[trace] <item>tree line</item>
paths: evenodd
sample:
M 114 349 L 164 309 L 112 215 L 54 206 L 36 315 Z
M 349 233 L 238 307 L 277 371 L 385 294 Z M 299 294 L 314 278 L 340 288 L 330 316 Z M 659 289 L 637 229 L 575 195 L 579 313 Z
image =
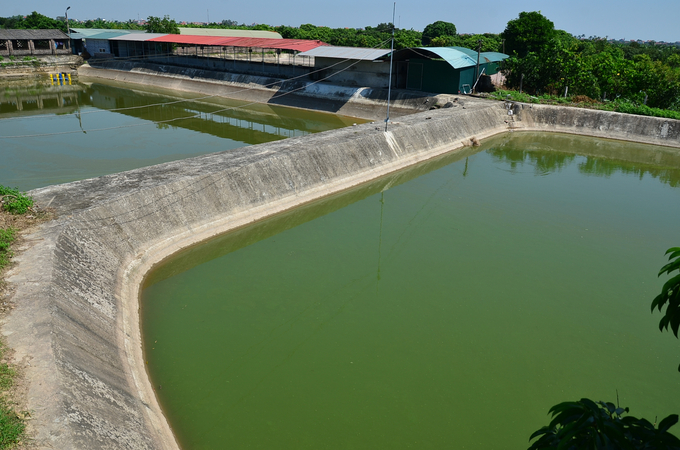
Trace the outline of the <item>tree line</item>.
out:
M 537 12 L 522 12 L 518 18 L 510 21 L 502 34 L 506 41 L 506 47 L 512 56 L 505 62 L 507 85 L 535 93 L 583 95 L 596 100 L 619 100 L 664 109 L 680 111 L 680 49 L 676 46 L 659 46 L 654 43 L 642 44 L 637 42 L 623 43 L 611 42 L 603 38 L 579 39 L 562 30 L 555 29 L 551 21 Z

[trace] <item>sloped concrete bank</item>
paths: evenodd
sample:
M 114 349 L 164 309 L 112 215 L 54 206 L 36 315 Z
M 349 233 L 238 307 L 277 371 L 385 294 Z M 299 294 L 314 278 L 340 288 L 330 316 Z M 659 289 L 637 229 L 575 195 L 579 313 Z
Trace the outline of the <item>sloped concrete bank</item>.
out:
M 7 80 L 16 79 L 41 77 L 51 73 L 68 73 L 74 76 L 77 72 L 77 68 L 85 62 L 80 56 L 72 55 L 46 55 L 42 56 L 35 56 L 36 60 L 27 61 L 23 61 L 23 57 L 19 57 L 20 61 L 8 61 L 6 58 L 0 66 L 0 79 L 4 82 Z
M 221 233 L 468 145 L 472 138 L 480 139 L 512 129 L 555 130 L 642 141 L 680 148 L 680 122 L 562 108 L 550 110 L 534 106 L 489 102 L 416 114 L 402 118 L 385 133 L 382 126 L 368 124 L 187 159 L 103 177 L 39 189 L 31 193 L 41 205 L 54 207 L 60 217 L 30 235 L 9 280 L 17 289 L 13 300 L 18 305 L 1 329 L 19 359 L 26 363 L 29 407 L 33 413 L 32 425 L 37 448 L 82 449 L 172 449 L 178 447 L 159 407 L 146 374 L 139 327 L 138 294 L 143 277 L 153 265 L 178 250 Z
M 387 105 L 387 90 L 364 87 L 349 87 L 326 83 L 310 82 L 303 73 L 302 78 L 286 79 L 173 66 L 144 62 L 130 62 L 111 60 L 81 66 L 78 70 L 78 75 L 84 79 L 104 79 L 229 98 L 317 110 L 372 120 L 384 119 Z M 454 98 L 446 94 L 437 96 L 413 91 L 393 90 L 391 98 L 391 117 L 397 117 L 431 109 L 434 105 L 443 106 Z

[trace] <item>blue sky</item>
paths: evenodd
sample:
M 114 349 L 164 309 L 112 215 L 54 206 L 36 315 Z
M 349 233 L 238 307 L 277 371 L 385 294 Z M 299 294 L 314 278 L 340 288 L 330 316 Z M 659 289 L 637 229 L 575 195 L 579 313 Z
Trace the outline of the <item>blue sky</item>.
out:
M 573 0 L 569 1 L 543 0 L 486 1 L 432 0 L 428 2 L 413 0 L 397 1 L 396 23 L 399 28 L 422 30 L 427 24 L 439 20 L 455 23 L 459 33 L 501 33 L 509 20 L 516 18 L 521 11 L 540 11 L 555 23 L 555 27 L 576 35 L 595 35 L 605 37 L 680 42 L 680 0 L 660 0 L 647 2 L 627 0 Z M 279 1 L 275 0 L 251 0 L 231 2 L 220 0 L 198 0 L 188 1 L 166 0 L 118 0 L 114 2 L 97 2 L 81 0 L 62 0 L 59 4 L 53 0 L 32 0 L 27 3 L 19 2 L 5 2 L 0 12 L 0 16 L 25 15 L 35 10 L 50 17 L 63 16 L 66 6 L 72 6 L 68 16 L 77 19 L 98 18 L 124 20 L 168 15 L 178 21 L 208 21 L 235 20 L 241 23 L 261 23 L 296 26 L 307 23 L 332 27 L 363 27 L 391 21 L 393 1 L 375 1 L 343 0 L 331 2 L 304 0 Z

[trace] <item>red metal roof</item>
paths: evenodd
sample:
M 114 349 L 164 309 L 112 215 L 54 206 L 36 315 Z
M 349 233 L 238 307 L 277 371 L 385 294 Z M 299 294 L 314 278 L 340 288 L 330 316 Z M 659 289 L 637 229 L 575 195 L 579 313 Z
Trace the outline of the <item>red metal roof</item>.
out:
M 160 37 L 150 39 L 150 41 L 175 43 L 180 44 L 203 45 L 257 48 L 295 50 L 300 52 L 310 50 L 316 47 L 330 45 L 321 41 L 315 40 L 285 39 L 258 38 L 199 36 L 170 34 Z

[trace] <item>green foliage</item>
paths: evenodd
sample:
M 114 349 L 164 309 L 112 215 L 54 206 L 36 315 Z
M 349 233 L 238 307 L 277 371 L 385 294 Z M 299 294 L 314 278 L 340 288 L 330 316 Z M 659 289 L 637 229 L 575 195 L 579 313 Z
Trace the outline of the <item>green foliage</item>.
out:
M 661 421 L 658 427 L 646 420 L 624 415 L 629 412 L 629 408 L 621 408 L 611 403 L 597 402 L 584 398 L 579 401 L 561 403 L 552 407 L 549 412 L 552 416 L 550 424 L 533 433 L 529 439 L 539 438 L 528 450 L 540 450 L 557 448 L 567 450 L 592 449 L 651 449 L 665 450 L 680 449 L 680 440 L 667 431 L 678 422 L 678 415 L 670 415 Z
M 680 247 L 672 247 L 665 252 L 668 256 L 669 262 L 660 269 L 659 276 L 666 274 L 672 277 L 663 285 L 660 295 L 656 296 L 651 305 L 652 313 L 656 307 L 660 312 L 666 306 L 665 312 L 659 323 L 659 328 L 661 331 L 666 330 L 670 327 L 676 338 L 678 337 L 678 332 L 680 328 Z
M 100 19 L 93 20 L 88 20 L 84 22 L 81 26 L 84 28 L 118 29 L 133 30 L 144 30 L 145 28 L 139 25 L 133 20 L 129 20 L 124 22 L 116 21 L 111 21 Z
M 60 20 L 53 19 L 38 13 L 35 11 L 25 18 L 21 16 L 5 17 L 7 18 L 0 18 L 0 28 L 9 29 L 58 29 L 65 32 L 67 31 L 65 22 Z
M 283 38 L 294 39 L 306 39 L 319 40 L 337 46 L 377 48 L 390 48 L 391 40 L 392 24 L 384 23 L 374 27 L 368 26 L 364 29 L 319 27 L 311 24 L 303 24 L 298 28 L 286 26 L 275 27 L 271 30 L 278 32 Z M 421 33 L 414 30 L 395 29 L 395 48 L 399 49 L 420 46 Z
M 0 449 L 10 449 L 20 442 L 25 430 L 25 422 L 19 418 L 10 407 L 1 402 L 0 403 Z
M 538 47 L 529 47 L 525 55 L 519 57 L 517 52 L 504 62 L 507 86 L 517 88 L 522 82 L 523 90 L 532 93 L 562 94 L 568 86 L 569 94 L 586 96 L 596 99 L 626 101 L 640 107 L 645 104 L 651 108 L 680 111 L 680 49 L 669 46 L 665 50 L 650 45 L 609 43 L 606 39 L 594 38 L 587 40 L 577 39 L 562 30 L 554 30 L 551 38 Z M 641 108 L 638 113 L 659 115 Z M 510 40 L 505 45 L 511 49 Z
M 678 120 L 680 120 L 680 111 L 675 111 L 649 107 L 645 105 L 637 105 L 633 103 L 625 101 L 626 102 L 617 102 L 613 103 L 612 110 L 623 113 L 633 114 L 656 117 L 668 118 Z
M 22 439 L 25 428 L 25 424 L 7 403 L 4 393 L 13 385 L 16 374 L 14 370 L 6 363 L 0 363 L 0 449 L 10 449 Z M 4 346 L 0 342 L 0 359 L 3 358 L 5 350 Z
M 29 208 L 33 206 L 33 198 L 21 192 L 16 188 L 13 189 L 0 185 L 0 200 L 2 200 L 2 208 L 7 211 L 14 214 L 23 214 L 27 212 Z
M 506 42 L 506 53 L 511 53 L 523 57 L 532 52 L 540 51 L 548 42 L 552 40 L 555 34 L 554 23 L 538 12 L 521 12 L 518 18 L 513 20 L 509 21 L 502 35 Z
M 443 21 L 437 21 L 426 26 L 422 34 L 422 41 L 423 45 L 428 46 L 435 46 L 431 41 L 436 38 L 443 37 L 451 37 L 457 34 L 456 26 L 452 23 Z
M 145 26 L 146 31 L 149 33 L 157 33 L 176 34 L 180 34 L 179 27 L 175 20 L 170 18 L 168 15 L 165 15 L 163 19 L 153 16 L 149 16 L 147 19 L 147 23 Z
M 24 19 L 22 28 L 33 29 L 59 29 L 65 32 L 67 31 L 66 24 L 64 21 L 53 19 L 34 11 Z
M 7 266 L 12 255 L 10 247 L 16 238 L 16 231 L 12 228 L 8 228 L 4 229 L 0 228 L 0 270 Z

